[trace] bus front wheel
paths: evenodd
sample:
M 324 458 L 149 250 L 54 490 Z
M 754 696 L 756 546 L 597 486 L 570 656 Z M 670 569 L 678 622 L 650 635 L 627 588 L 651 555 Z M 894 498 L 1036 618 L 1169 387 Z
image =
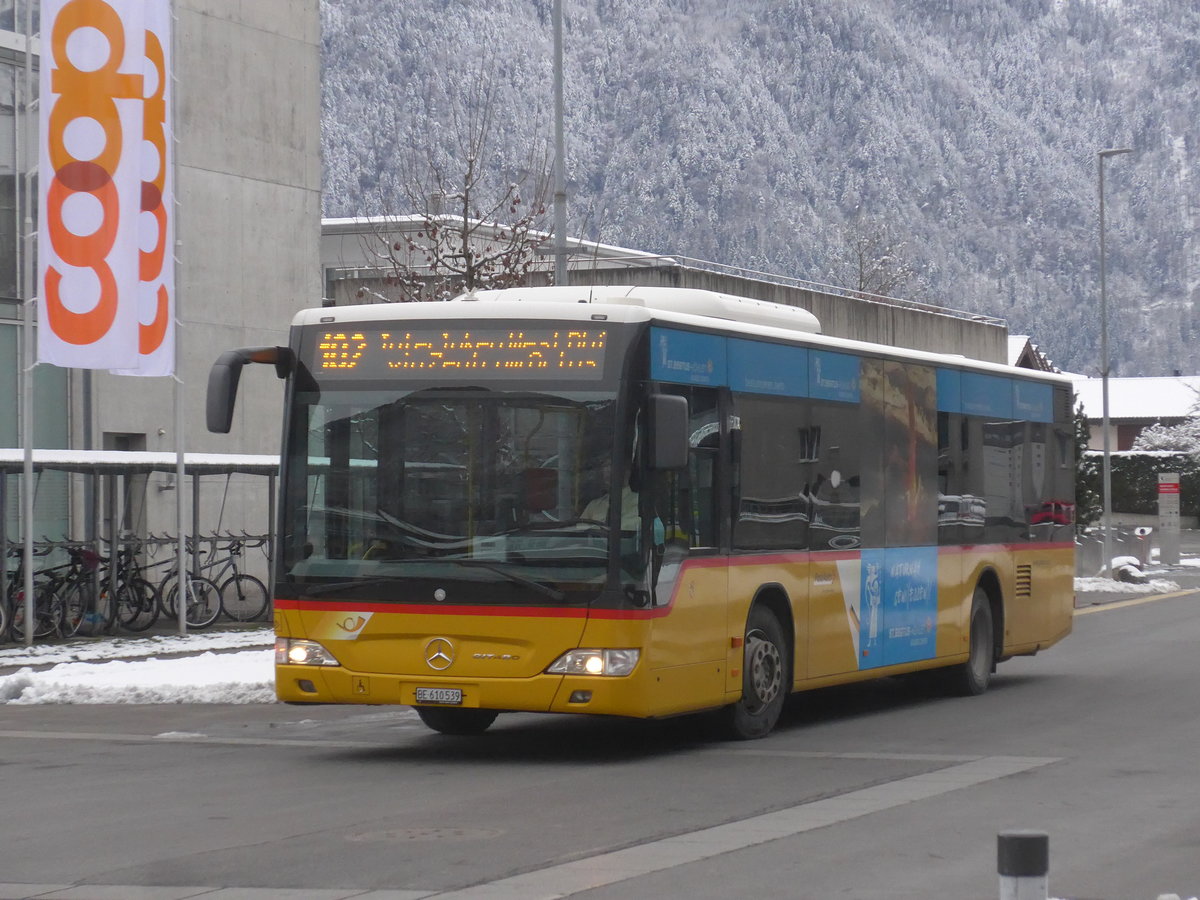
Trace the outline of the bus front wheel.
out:
M 994 623 L 988 594 L 981 586 L 975 588 L 969 622 L 969 653 L 967 661 L 946 671 L 948 687 L 952 693 L 961 696 L 972 696 L 984 693 L 988 688 L 995 663 Z
M 742 676 L 743 680 L 742 698 L 722 711 L 724 730 L 729 737 L 739 740 L 757 739 L 766 736 L 775 726 L 780 716 L 789 688 L 788 645 L 777 617 L 765 606 L 756 604 L 751 610 L 746 627 Z
M 495 710 L 442 707 L 415 707 L 419 716 L 426 726 L 433 730 L 446 735 L 477 735 L 483 733 L 494 721 L 499 713 Z

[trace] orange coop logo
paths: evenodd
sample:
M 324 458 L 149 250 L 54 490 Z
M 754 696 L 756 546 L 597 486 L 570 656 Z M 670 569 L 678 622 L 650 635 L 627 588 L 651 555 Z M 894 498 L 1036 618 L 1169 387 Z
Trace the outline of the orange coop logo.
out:
M 138 223 L 142 192 L 139 158 L 143 135 L 145 49 L 143 0 L 44 0 L 43 25 L 49 39 L 43 59 L 41 172 L 45 172 L 41 224 L 41 327 L 39 331 L 39 360 L 56 364 L 93 368 L 137 366 L 137 300 L 139 285 Z

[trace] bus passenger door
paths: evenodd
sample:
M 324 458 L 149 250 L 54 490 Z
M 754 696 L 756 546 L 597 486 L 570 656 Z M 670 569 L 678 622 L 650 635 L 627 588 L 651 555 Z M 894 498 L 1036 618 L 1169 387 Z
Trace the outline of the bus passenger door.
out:
M 656 671 L 657 706 L 685 708 L 720 701 L 725 685 L 720 665 L 726 658 L 727 558 L 721 555 L 722 481 L 728 442 L 719 419 L 717 390 L 664 385 L 663 392 L 686 396 L 689 402 L 689 458 L 687 468 L 651 473 L 654 512 L 662 524 L 663 546 L 653 579 L 653 604 L 659 615 L 652 619 L 648 651 L 651 667 Z

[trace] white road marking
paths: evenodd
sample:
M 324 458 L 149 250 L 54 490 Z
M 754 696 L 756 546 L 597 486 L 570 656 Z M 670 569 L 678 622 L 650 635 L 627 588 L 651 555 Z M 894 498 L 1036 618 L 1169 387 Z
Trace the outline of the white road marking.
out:
M 1055 757 L 985 757 L 923 774 L 884 783 L 845 794 L 669 838 L 558 865 L 464 889 L 435 895 L 440 900 L 552 900 L 791 836 L 1034 769 L 1058 761 Z
M 167 732 L 153 735 L 139 734 L 42 731 L 34 730 L 0 730 L 0 739 L 19 739 L 85 741 L 125 743 L 152 743 L 207 744 L 241 746 L 344 748 L 355 749 L 394 746 L 383 742 L 313 739 L 214 737 L 197 733 Z M 1 893 L 0 900 L 7 900 Z

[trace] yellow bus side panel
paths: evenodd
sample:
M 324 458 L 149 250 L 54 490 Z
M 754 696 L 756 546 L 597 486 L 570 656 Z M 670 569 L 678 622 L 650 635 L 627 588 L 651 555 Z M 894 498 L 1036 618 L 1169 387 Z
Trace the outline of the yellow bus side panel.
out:
M 998 576 L 1004 604 L 1003 655 L 1030 652 L 1050 646 L 1069 634 L 1072 628 L 1074 607 L 1074 556 L 1071 548 L 1035 547 L 1027 549 L 1016 548 L 1002 553 L 987 547 L 965 549 L 960 555 L 963 575 L 963 601 L 958 629 L 962 645 L 960 653 L 967 653 L 966 619 L 973 590 L 989 569 Z
M 859 579 L 860 565 L 858 559 L 837 559 L 824 554 L 814 554 L 810 565 L 811 592 L 807 646 L 802 648 L 807 658 L 806 674 L 809 679 L 858 670 L 859 604 Z
M 1068 634 L 1072 628 L 1074 613 L 1074 559 L 1070 550 L 1037 548 L 1017 551 L 1013 555 L 1012 590 L 1006 589 L 1006 613 L 1004 647 L 1006 653 L 1016 653 L 1045 648 Z
M 717 706 L 723 702 L 728 659 L 727 611 L 731 571 L 721 560 L 705 560 L 703 564 L 682 566 L 673 587 L 670 605 L 665 615 L 651 619 L 646 647 L 648 705 L 655 715 L 669 715 L 685 710 Z
M 969 646 L 969 633 L 966 627 L 973 590 L 973 582 L 969 585 L 963 582 L 964 563 L 962 553 L 952 552 L 939 553 L 938 570 L 938 609 L 935 646 L 935 654 L 938 659 L 968 654 Z

